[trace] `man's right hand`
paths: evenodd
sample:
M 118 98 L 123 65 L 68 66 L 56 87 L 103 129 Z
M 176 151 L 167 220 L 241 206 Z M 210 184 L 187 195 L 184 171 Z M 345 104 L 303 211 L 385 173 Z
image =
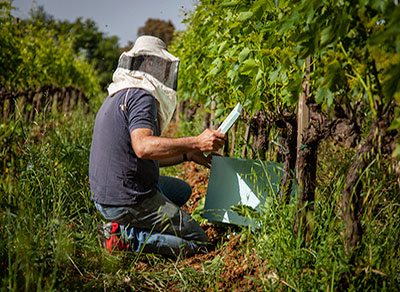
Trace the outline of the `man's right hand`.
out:
M 197 137 L 197 148 L 201 151 L 203 152 L 216 151 L 223 147 L 225 143 L 225 134 L 223 134 L 218 130 L 214 130 L 206 129 L 198 136 Z

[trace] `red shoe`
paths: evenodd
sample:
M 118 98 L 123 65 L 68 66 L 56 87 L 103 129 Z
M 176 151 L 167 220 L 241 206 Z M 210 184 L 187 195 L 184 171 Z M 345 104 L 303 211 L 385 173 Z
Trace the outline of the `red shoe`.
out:
M 106 249 L 108 253 L 112 254 L 112 251 L 126 251 L 130 250 L 130 245 L 128 244 L 124 244 L 124 243 L 121 238 L 120 238 L 116 235 L 120 235 L 120 229 L 118 223 L 113 222 L 115 223 L 108 223 L 106 224 L 98 223 L 97 228 L 98 237 L 99 243 L 102 248 Z

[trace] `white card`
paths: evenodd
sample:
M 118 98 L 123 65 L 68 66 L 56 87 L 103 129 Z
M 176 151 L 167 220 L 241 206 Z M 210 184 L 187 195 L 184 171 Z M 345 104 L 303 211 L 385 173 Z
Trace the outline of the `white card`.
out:
M 223 122 L 218 129 L 219 130 L 224 134 L 229 130 L 238 118 L 240 116 L 242 109 L 242 107 L 240 103 L 238 103 L 228 116 Z

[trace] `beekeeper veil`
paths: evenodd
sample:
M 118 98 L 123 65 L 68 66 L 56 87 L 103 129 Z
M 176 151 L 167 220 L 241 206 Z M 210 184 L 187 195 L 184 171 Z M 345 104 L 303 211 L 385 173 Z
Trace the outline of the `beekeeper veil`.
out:
M 171 119 L 176 107 L 176 96 L 179 58 L 175 57 L 167 51 L 165 43 L 161 40 L 152 36 L 141 36 L 136 41 L 133 47 L 130 51 L 122 53 L 119 59 L 118 67 L 113 75 L 113 81 L 108 88 L 109 95 L 112 96 L 118 91 L 129 88 L 140 88 L 145 90 L 154 96 L 158 104 L 158 116 L 160 131 L 163 132 L 166 128 Z

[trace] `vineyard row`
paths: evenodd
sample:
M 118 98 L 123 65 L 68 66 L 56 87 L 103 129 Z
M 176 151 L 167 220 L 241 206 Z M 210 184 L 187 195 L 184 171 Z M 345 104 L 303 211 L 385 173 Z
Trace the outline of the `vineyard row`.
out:
M 74 86 L 60 87 L 53 85 L 45 85 L 36 90 L 29 88 L 17 92 L 13 92 L 6 90 L 0 90 L 0 116 L 2 121 L 7 121 L 14 113 L 19 112 L 24 117 L 25 121 L 33 120 L 38 113 L 41 112 L 48 114 L 53 110 L 66 113 L 81 105 L 88 111 L 89 107 L 88 106 L 89 100 L 83 91 Z

